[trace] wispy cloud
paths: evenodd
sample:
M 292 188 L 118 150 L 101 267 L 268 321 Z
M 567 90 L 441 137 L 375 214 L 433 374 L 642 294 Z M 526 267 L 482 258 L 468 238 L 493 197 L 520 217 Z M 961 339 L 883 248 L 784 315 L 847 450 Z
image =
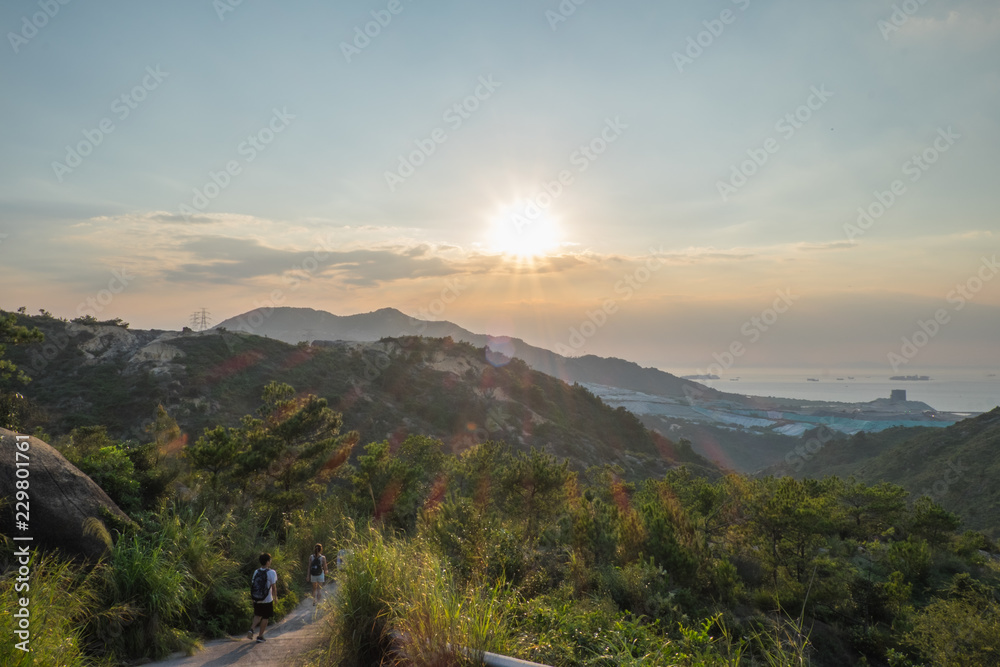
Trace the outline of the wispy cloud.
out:
M 852 248 L 857 244 L 845 240 L 820 243 L 808 243 L 804 242 L 796 244 L 796 248 L 803 251 L 814 251 L 837 250 Z

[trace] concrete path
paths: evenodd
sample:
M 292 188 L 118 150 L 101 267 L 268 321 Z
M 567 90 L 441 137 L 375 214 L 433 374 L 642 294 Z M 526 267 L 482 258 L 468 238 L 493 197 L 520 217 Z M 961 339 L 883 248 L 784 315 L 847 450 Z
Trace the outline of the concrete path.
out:
M 172 657 L 167 660 L 148 664 L 152 667 L 218 667 L 241 666 L 270 667 L 294 667 L 301 664 L 306 654 L 321 644 L 326 626 L 321 604 L 318 612 L 310 597 L 305 599 L 289 614 L 279 622 L 268 627 L 265 633 L 266 642 L 262 643 L 247 639 L 245 632 L 239 636 L 214 640 L 205 643 L 202 650 L 190 657 Z M 324 602 L 336 591 L 334 585 L 328 585 L 324 591 Z

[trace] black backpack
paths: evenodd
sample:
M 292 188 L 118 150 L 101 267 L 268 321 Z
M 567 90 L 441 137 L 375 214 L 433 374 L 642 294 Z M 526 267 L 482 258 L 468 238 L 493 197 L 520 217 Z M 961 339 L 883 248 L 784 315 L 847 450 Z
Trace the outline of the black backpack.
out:
M 313 555 L 311 558 L 310 569 L 309 568 L 310 575 L 315 576 L 319 576 L 322 572 L 322 562 L 320 556 Z
M 259 568 L 253 575 L 251 586 L 251 597 L 254 602 L 261 602 L 269 595 L 268 576 L 268 570 L 264 568 Z

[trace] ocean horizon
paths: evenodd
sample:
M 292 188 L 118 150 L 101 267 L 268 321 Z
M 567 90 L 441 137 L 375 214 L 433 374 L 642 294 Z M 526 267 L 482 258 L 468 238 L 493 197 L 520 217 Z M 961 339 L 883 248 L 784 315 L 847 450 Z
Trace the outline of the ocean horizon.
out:
M 889 380 L 896 374 L 880 369 L 856 369 L 826 370 L 748 368 L 732 370 L 718 380 L 696 380 L 702 384 L 721 391 L 752 396 L 843 402 L 865 402 L 888 397 L 893 389 L 906 389 L 908 400 L 925 402 L 937 411 L 964 413 L 977 413 L 986 412 L 1000 405 L 1000 373 L 991 370 L 949 369 L 940 370 L 900 371 L 898 375 L 927 375 L 931 380 Z M 687 375 L 695 372 L 671 372 L 677 375 Z

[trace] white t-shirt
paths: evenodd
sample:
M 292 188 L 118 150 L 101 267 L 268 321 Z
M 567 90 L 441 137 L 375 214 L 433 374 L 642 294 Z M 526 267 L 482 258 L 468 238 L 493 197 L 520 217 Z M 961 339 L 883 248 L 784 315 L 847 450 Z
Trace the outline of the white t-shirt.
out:
M 276 571 L 272 569 L 267 569 L 267 589 L 268 591 L 267 596 L 259 603 L 268 603 L 273 602 L 272 587 L 277 582 L 277 575 Z

